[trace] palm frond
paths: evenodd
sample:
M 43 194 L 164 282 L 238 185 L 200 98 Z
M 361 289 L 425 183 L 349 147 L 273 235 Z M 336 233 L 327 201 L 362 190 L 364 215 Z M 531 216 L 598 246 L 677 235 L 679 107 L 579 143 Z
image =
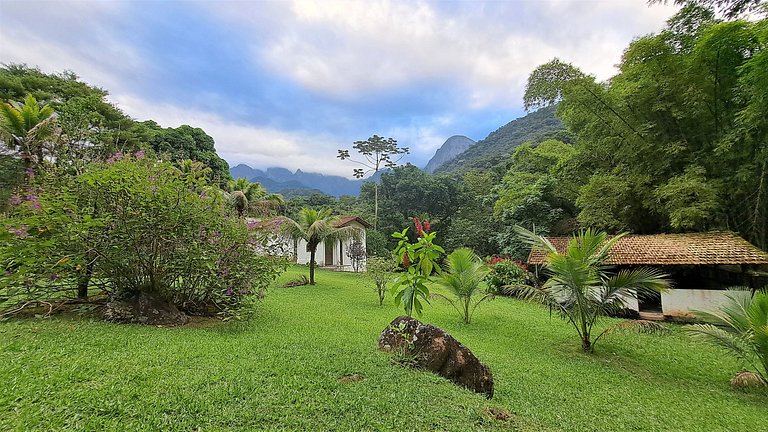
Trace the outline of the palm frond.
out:
M 716 345 L 750 365 L 755 366 L 755 353 L 743 336 L 737 335 L 715 326 L 711 324 L 695 324 L 684 327 L 683 331 L 693 338 L 702 341 Z
M 645 334 L 666 334 L 669 332 L 669 328 L 663 324 L 658 322 L 647 320 L 626 320 L 608 327 L 600 333 L 593 343 L 596 343 L 602 336 L 614 333 L 618 333 L 630 331 Z

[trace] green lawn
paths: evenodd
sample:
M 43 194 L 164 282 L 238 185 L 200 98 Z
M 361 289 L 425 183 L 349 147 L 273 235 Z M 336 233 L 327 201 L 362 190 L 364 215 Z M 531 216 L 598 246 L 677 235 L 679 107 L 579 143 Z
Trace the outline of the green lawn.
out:
M 676 327 L 669 336 L 615 335 L 602 340 L 593 356 L 580 353 L 578 341 L 566 323 L 539 306 L 505 298 L 481 305 L 471 325 L 464 325 L 450 307 L 440 303 L 426 307 L 424 320 L 447 330 L 489 364 L 495 376 L 495 398 L 490 401 L 429 373 L 392 365 L 388 355 L 375 350 L 378 333 L 401 311 L 389 302 L 381 308 L 361 275 L 318 271 L 316 286 L 273 289 L 260 307 L 257 317 L 248 322 L 174 328 L 160 328 L 110 324 L 74 318 L 12 320 L 0 323 L 0 430 L 167 430 L 190 431 L 241 430 L 449 430 L 454 431 L 499 430 L 561 431 L 668 430 L 715 431 L 768 430 L 768 396 L 732 391 L 726 382 L 738 369 L 737 363 L 709 346 L 689 341 Z M 503 408 L 512 416 L 502 421 L 489 414 L 489 408 Z M 340 382 L 339 376 L 361 374 L 361 382 Z M 296 267 L 282 277 L 280 283 L 307 270 Z

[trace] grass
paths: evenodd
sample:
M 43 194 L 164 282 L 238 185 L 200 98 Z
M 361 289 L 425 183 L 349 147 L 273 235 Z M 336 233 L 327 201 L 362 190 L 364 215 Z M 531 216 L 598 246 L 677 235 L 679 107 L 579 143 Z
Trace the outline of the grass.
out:
M 252 321 L 167 328 L 115 325 L 76 317 L 12 320 L 0 323 L 0 430 L 138 430 L 208 431 L 231 430 L 368 430 L 429 431 L 519 430 L 526 431 L 663 430 L 712 431 L 765 430 L 768 419 L 768 396 L 730 390 L 728 381 L 740 365 L 715 349 L 688 339 L 676 328 L 667 336 L 624 334 L 608 336 L 597 345 L 595 355 L 582 354 L 575 332 L 541 306 L 504 298 L 480 306 L 471 325 L 464 325 L 452 307 L 438 301 L 427 307 L 423 320 L 446 329 L 490 365 L 495 377 L 495 398 L 489 401 L 432 374 L 392 365 L 389 355 L 376 351 L 377 334 L 400 312 L 390 301 L 379 307 L 373 289 L 364 285 L 360 275 L 317 271 L 317 286 L 272 289 Z M 294 278 L 307 270 L 299 267 L 290 270 L 278 283 Z

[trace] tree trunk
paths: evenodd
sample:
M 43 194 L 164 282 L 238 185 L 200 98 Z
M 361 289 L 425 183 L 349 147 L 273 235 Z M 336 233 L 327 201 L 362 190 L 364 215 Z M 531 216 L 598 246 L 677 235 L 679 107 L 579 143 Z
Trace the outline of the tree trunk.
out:
M 86 265 L 85 273 L 78 279 L 77 294 L 79 299 L 84 299 L 88 297 L 88 288 L 91 277 L 93 272 L 94 263 L 93 261 Z
M 591 342 L 587 336 L 583 336 L 582 339 L 582 347 L 585 353 L 586 352 L 590 352 L 592 351 L 592 347 Z
M 309 269 L 310 275 L 310 280 L 309 284 L 311 285 L 315 285 L 314 272 L 315 274 L 315 260 L 316 250 L 317 246 L 315 245 L 316 246 L 310 248 L 310 261 L 309 265 L 310 265 Z
M 375 180 L 374 182 L 375 192 L 375 208 L 374 225 L 374 229 L 377 230 L 378 228 L 378 184 Z

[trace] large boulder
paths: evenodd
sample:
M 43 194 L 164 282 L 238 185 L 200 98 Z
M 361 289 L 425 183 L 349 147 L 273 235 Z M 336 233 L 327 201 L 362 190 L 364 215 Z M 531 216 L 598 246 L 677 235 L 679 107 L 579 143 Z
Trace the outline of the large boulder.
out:
M 386 352 L 401 351 L 414 358 L 414 366 L 432 371 L 450 380 L 456 384 L 485 395 L 489 400 L 493 395 L 493 378 L 489 368 L 478 359 L 471 351 L 442 329 L 419 321 L 413 318 L 405 316 L 400 316 L 394 320 L 383 330 L 378 339 L 379 349 Z
M 139 292 L 122 297 L 113 299 L 108 302 L 103 313 L 103 318 L 108 321 L 120 323 L 134 323 L 152 325 L 163 325 L 172 326 L 183 325 L 189 322 L 189 317 L 183 313 L 174 305 L 165 301 L 159 296 L 153 293 Z

